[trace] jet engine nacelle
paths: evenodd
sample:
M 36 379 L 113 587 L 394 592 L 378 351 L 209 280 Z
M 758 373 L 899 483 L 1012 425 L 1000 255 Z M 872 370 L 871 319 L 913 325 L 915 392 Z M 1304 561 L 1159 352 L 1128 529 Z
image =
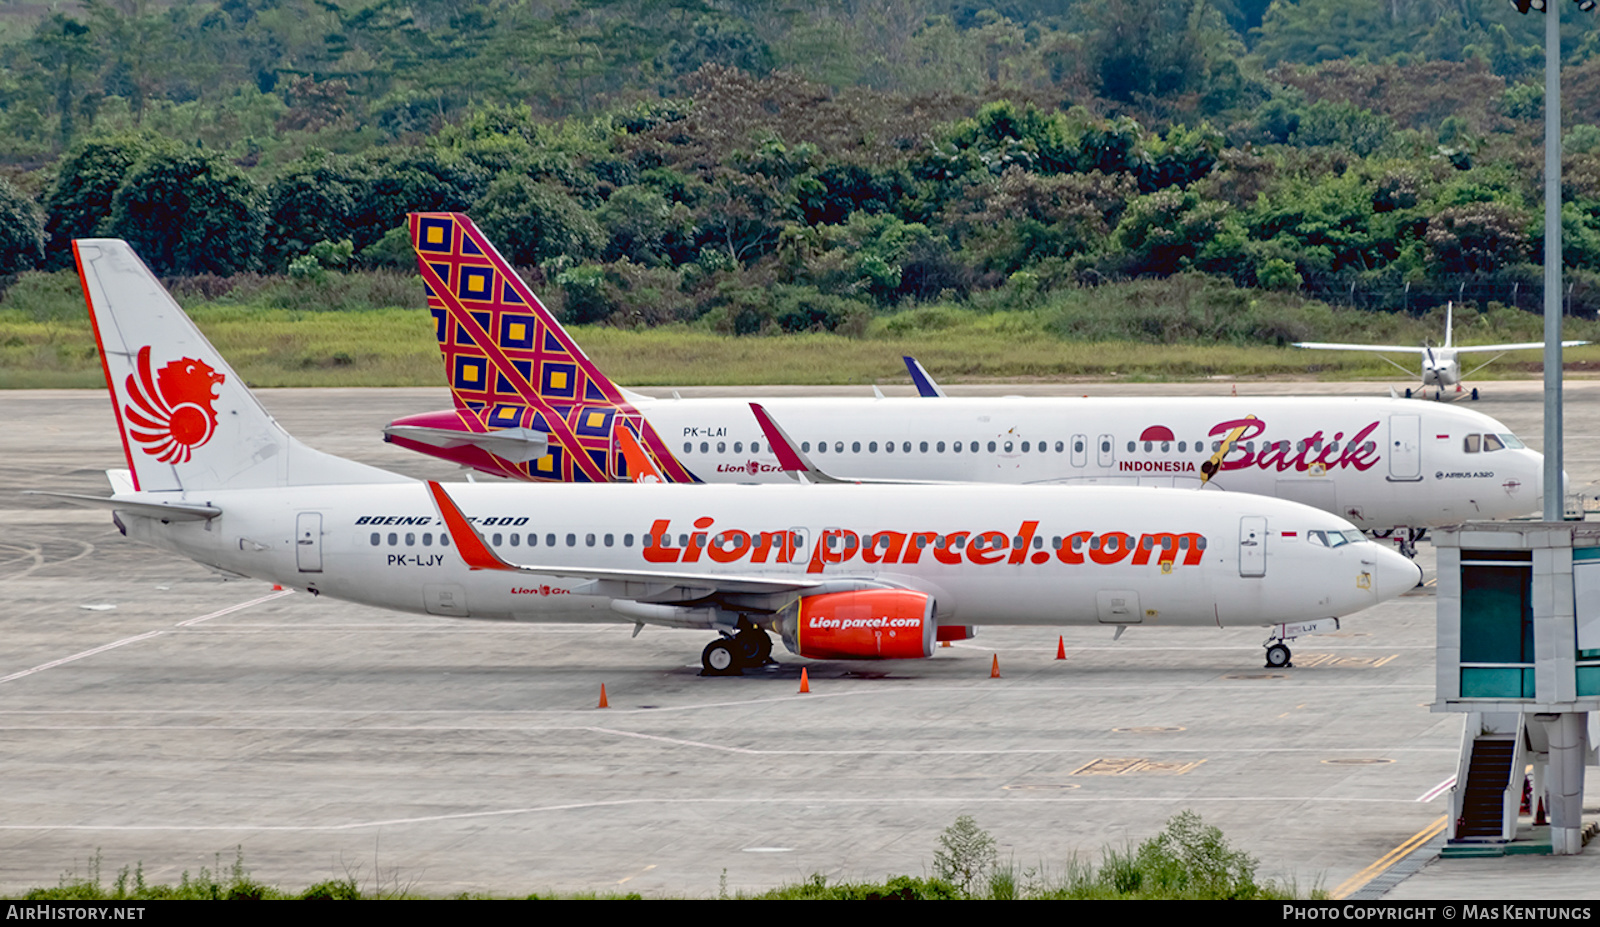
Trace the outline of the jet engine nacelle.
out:
M 804 597 L 778 614 L 774 623 L 787 648 L 795 654 L 812 659 L 892 659 L 925 658 L 932 656 L 937 630 L 934 599 L 927 594 L 909 590 L 878 589 L 820 594 Z

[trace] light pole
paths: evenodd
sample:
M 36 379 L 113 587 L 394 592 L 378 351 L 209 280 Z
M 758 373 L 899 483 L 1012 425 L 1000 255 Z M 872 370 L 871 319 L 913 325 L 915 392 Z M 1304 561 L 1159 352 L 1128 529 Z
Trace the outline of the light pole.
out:
M 1545 180 L 1544 326 L 1545 332 L 1544 369 L 1544 486 L 1543 519 L 1549 523 L 1564 520 L 1564 434 L 1562 400 L 1562 327 L 1563 317 L 1561 295 L 1562 254 L 1561 237 L 1561 132 L 1559 2 L 1552 10 L 1548 0 L 1510 0 L 1518 12 L 1525 14 L 1532 10 L 1546 13 L 1545 58 Z M 1573 0 L 1581 11 L 1590 11 L 1596 7 L 1597 0 Z

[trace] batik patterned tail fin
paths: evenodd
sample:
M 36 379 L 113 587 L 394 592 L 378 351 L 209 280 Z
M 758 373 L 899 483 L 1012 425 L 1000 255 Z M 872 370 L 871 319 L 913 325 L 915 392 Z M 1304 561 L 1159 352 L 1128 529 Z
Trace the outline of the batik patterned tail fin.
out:
M 696 482 L 618 387 L 600 371 L 467 216 L 450 213 L 419 213 L 410 215 L 410 229 L 453 396 L 464 417 L 486 429 L 527 427 L 550 434 L 550 455 L 515 466 L 518 475 L 537 480 L 596 482 L 628 479 L 628 466 L 615 434 L 626 418 L 667 481 Z

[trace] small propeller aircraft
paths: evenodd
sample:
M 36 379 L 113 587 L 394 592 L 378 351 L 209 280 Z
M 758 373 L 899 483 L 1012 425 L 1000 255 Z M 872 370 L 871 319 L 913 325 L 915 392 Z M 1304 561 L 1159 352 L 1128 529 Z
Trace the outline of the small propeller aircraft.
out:
M 1294 346 L 1307 349 L 1360 351 L 1382 353 L 1407 353 L 1421 355 L 1421 387 L 1424 392 L 1431 387 L 1435 390 L 1435 399 L 1442 399 L 1445 387 L 1454 387 L 1454 392 L 1461 393 L 1465 391 L 1461 380 L 1511 351 L 1545 348 L 1544 342 L 1465 346 L 1452 345 L 1453 319 L 1453 304 L 1448 302 L 1444 344 L 1440 346 L 1414 346 L 1368 345 L 1312 342 L 1295 342 Z M 1463 374 L 1457 358 L 1459 354 L 1477 354 L 1494 353 L 1493 357 Z M 1587 340 L 1562 341 L 1563 347 L 1573 347 L 1588 344 Z M 1406 374 L 1413 374 L 1412 370 L 1387 358 L 1383 359 Z M 1477 388 L 1470 390 L 1470 398 L 1476 401 L 1479 397 Z M 1406 398 L 1412 397 L 1412 390 L 1408 388 L 1405 393 Z

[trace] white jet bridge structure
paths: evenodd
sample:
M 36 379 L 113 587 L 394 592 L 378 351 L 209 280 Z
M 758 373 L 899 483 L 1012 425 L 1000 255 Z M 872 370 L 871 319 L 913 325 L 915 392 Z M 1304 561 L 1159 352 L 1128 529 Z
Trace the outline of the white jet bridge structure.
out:
M 1451 794 L 1448 855 L 1481 855 L 1532 850 L 1526 828 L 1519 838 L 1518 819 L 1528 767 L 1532 767 L 1532 810 L 1548 814 L 1551 853 L 1563 856 L 1582 852 L 1585 767 L 1600 764 L 1600 612 L 1600 524 L 1578 522 L 1470 523 L 1434 532 L 1437 551 L 1437 647 L 1435 712 L 1466 712 L 1455 788 Z

